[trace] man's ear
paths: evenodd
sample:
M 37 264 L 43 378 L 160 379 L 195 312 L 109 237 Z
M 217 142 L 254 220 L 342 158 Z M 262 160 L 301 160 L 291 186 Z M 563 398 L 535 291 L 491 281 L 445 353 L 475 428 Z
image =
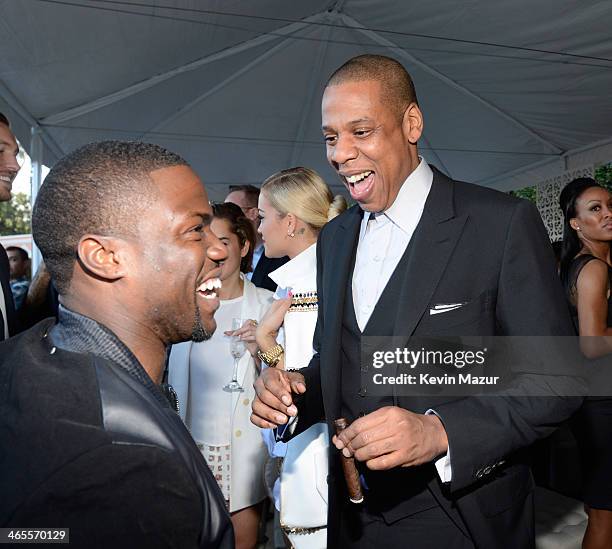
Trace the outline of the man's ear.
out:
M 423 130 L 423 117 L 421 111 L 416 103 L 411 103 L 407 108 L 404 113 L 402 122 L 402 126 L 404 134 L 410 143 L 416 145 L 422 134 Z
M 88 272 L 104 280 L 110 281 L 117 280 L 126 276 L 127 272 L 126 249 L 127 243 L 122 239 L 89 234 L 83 236 L 79 241 L 77 248 L 77 253 L 80 264 Z
M 251 221 L 253 222 L 257 221 L 259 215 L 259 211 L 256 204 L 256 206 L 247 208 L 245 213 L 243 212 L 245 217 Z

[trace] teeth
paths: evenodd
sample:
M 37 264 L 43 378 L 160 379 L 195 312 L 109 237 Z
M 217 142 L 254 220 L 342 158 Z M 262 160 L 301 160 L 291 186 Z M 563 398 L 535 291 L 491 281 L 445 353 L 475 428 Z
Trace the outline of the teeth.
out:
M 197 289 L 197 291 L 203 292 L 221 288 L 222 286 L 220 279 L 216 278 L 212 278 L 214 279 L 209 279 L 200 285 Z M 217 294 L 213 292 L 215 298 Z
M 361 173 L 346 177 L 347 182 L 354 184 L 364 179 L 369 176 L 372 172 L 370 171 L 366 171 Z
M 5 182 L 10 183 L 12 180 L 12 178 L 8 176 L 0 176 L 0 180 L 3 181 L 7 181 Z
M 215 299 L 217 296 L 216 292 L 211 292 L 211 293 L 203 295 L 204 298 L 207 299 Z

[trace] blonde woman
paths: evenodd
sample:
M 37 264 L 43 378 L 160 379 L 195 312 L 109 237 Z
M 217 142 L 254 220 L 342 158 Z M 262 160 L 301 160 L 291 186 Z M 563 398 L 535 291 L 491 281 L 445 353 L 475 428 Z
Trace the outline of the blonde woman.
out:
M 289 256 L 290 261 L 268 275 L 279 286 L 275 295 L 277 300 L 263 318 L 256 332 L 256 338 L 262 360 L 270 366 L 289 369 L 299 369 L 307 366 L 314 352 L 312 343 L 317 317 L 316 258 L 316 244 L 318 233 L 325 223 L 346 209 L 346 202 L 342 196 L 333 196 L 328 186 L 316 172 L 307 168 L 297 167 L 281 171 L 269 177 L 262 186 L 259 201 L 260 231 L 267 257 Z M 327 478 L 329 435 L 326 424 L 321 421 L 287 443 L 275 443 L 271 431 L 265 431 L 264 436 L 273 455 L 284 457 L 280 479 L 274 490 L 276 508 L 280 511 L 281 527 L 295 549 L 324 549 L 326 545 L 327 501 Z M 277 336 L 282 325 L 282 337 Z

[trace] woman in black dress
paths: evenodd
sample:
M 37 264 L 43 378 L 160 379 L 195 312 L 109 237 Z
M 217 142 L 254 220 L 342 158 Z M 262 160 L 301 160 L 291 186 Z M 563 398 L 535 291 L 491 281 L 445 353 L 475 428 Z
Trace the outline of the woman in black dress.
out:
M 573 314 L 575 325 L 581 338 L 580 345 L 583 353 L 589 360 L 587 365 L 591 388 L 596 388 L 599 395 L 604 394 L 612 395 L 612 392 L 601 392 L 603 384 L 612 377 L 612 264 L 610 244 L 612 240 L 612 195 L 592 178 L 580 178 L 572 181 L 563 190 L 560 197 L 560 205 L 564 215 L 564 238 L 560 266 L 560 273 Z M 589 517 L 588 525 L 582 545 L 583 549 L 612 548 L 612 397 L 591 397 L 587 398 L 577 417 L 577 436 L 582 456 L 585 507 Z

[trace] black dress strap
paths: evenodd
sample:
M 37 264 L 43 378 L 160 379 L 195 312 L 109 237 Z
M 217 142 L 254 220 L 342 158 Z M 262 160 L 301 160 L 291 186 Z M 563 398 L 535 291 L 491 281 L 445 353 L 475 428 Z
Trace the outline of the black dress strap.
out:
M 602 260 L 596 257 L 591 254 L 582 254 L 574 258 L 570 266 L 568 278 L 569 286 L 569 295 L 575 296 L 577 280 L 584 266 L 592 260 L 598 260 L 603 262 Z

